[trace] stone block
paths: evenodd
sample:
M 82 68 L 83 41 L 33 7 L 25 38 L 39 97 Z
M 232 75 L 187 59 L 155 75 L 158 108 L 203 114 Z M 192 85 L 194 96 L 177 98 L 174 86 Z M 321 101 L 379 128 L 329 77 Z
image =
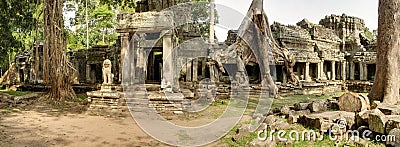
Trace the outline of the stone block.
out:
M 380 111 L 386 115 L 400 115 L 400 107 L 399 105 L 395 105 L 383 103 L 376 103 L 377 107 L 376 108 L 380 110 Z
M 393 147 L 400 146 L 400 129 L 396 128 L 394 129 L 392 129 L 388 134 L 388 136 L 393 136 L 395 137 L 395 141 L 391 140 L 387 140 L 386 145 L 391 146 L 395 146 Z
M 339 104 L 339 108 L 341 111 L 354 112 L 360 112 L 364 110 L 368 110 L 370 105 L 369 103 L 369 99 L 366 97 L 353 93 L 346 93 L 341 96 L 340 95 L 338 106 Z
M 291 111 L 291 112 L 288 117 L 288 123 L 292 124 L 297 123 L 297 120 L 302 116 L 310 114 L 310 112 L 307 108 L 307 110 L 295 111 Z
M 379 133 L 384 134 L 385 132 L 385 125 L 387 121 L 387 119 L 383 113 L 378 109 L 373 109 L 369 115 L 368 121 L 369 127 L 370 130 Z
M 396 128 L 399 129 L 400 129 L 400 115 L 388 115 L 390 116 L 386 116 L 387 120 L 388 120 L 385 125 L 385 132 L 388 133 L 392 130 Z
M 298 111 L 301 110 L 306 110 L 309 104 L 310 103 L 298 103 L 294 104 L 294 110 Z
M 314 102 L 310 103 L 308 107 L 311 112 L 322 112 L 327 110 L 327 102 L 323 100 L 319 100 L 315 101 L 312 101 Z
M 368 122 L 369 114 L 373 111 L 369 110 L 366 110 L 362 111 L 358 113 L 356 113 L 356 122 L 357 126 L 369 125 L 368 124 Z
M 347 126 L 347 128 L 351 128 L 350 129 L 355 127 L 355 114 L 350 112 L 342 111 L 327 111 L 325 112 L 318 113 L 314 113 L 307 115 L 306 115 L 299 117 L 298 122 L 303 125 L 307 127 L 316 128 L 321 130 L 322 129 L 326 129 L 326 125 L 327 126 L 331 123 L 337 123 L 338 120 L 342 120 L 343 118 L 346 122 Z

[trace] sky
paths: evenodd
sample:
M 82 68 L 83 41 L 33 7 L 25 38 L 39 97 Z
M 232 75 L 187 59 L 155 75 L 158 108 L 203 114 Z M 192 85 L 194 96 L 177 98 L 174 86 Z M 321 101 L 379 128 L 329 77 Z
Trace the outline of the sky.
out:
M 377 29 L 378 21 L 378 0 L 264 0 L 264 9 L 269 19 L 270 24 L 277 22 L 287 25 L 288 24 L 294 25 L 298 22 L 305 18 L 318 25 L 319 20 L 323 18 L 327 15 L 335 14 L 340 16 L 344 13 L 349 16 L 355 16 L 364 19 L 365 25 L 372 30 Z M 238 29 L 239 26 L 251 3 L 251 0 L 215 0 L 216 6 L 219 16 L 219 24 L 216 25 L 216 35 L 220 41 L 225 41 L 228 29 Z

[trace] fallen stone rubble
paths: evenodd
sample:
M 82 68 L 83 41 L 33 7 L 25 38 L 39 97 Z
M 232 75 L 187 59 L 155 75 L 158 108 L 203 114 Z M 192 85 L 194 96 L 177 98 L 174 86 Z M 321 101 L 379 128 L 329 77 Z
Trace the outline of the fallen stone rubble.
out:
M 35 100 L 40 97 L 40 94 L 38 93 L 33 93 L 19 96 L 15 96 L 0 92 L 0 109 L 4 109 L 16 107 L 23 107 L 30 104 Z
M 258 130 L 264 129 L 267 124 L 269 129 L 278 131 L 281 130 L 290 130 L 293 124 L 297 123 L 300 124 L 306 128 L 319 130 L 322 132 L 326 132 L 332 135 L 348 135 L 347 131 L 358 131 L 359 136 L 346 136 L 351 139 L 346 142 L 360 146 L 374 146 L 370 142 L 365 140 L 362 135 L 366 131 L 370 131 L 369 138 L 373 140 L 377 136 L 387 136 L 394 135 L 396 140 L 387 140 L 387 142 L 382 142 L 389 146 L 400 146 L 400 105 L 392 105 L 381 103 L 375 100 L 371 105 L 367 96 L 353 93 L 345 93 L 340 97 L 324 100 L 320 100 L 309 102 L 303 102 L 297 103 L 292 106 L 284 106 L 278 109 L 274 109 L 265 116 L 259 116 L 265 118 L 262 124 Z M 257 138 L 248 144 L 251 146 L 275 146 L 277 142 L 282 142 L 277 140 L 273 141 L 259 141 Z M 250 129 L 244 129 L 250 127 L 249 125 L 243 125 L 238 130 L 232 140 L 238 140 L 242 137 L 248 134 Z M 317 136 L 322 135 L 317 132 Z M 282 120 L 283 117 L 288 121 Z M 282 143 L 287 145 L 287 142 Z

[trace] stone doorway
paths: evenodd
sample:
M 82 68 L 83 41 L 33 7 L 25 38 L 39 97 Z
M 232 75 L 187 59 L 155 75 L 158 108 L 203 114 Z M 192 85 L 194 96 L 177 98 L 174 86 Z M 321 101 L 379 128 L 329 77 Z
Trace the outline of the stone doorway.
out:
M 375 81 L 374 80 L 376 69 L 376 64 L 367 64 L 367 80 L 371 81 Z
M 356 62 L 358 63 L 354 63 L 355 68 L 354 75 L 354 80 L 361 80 L 360 77 L 360 72 L 361 68 L 360 63 Z
M 309 68 L 309 76 L 310 76 L 312 81 L 313 81 L 318 78 L 318 63 L 310 63 Z
M 158 49 L 152 49 L 148 57 L 147 71 L 146 82 L 147 83 L 156 83 L 160 84 L 161 82 L 163 63 L 162 59 L 163 55 L 162 49 Z
M 89 75 L 89 79 L 87 79 L 88 83 L 94 84 L 98 83 L 102 83 L 103 82 L 102 79 L 102 65 L 100 64 L 90 64 L 89 67 L 90 65 Z
M 249 78 L 249 83 L 252 84 L 259 84 L 261 82 L 260 75 L 260 69 L 258 64 L 253 63 L 245 66 L 247 74 Z M 271 71 L 271 75 L 272 77 L 276 76 L 276 72 L 275 72 L 272 70 L 276 67 L 271 68 L 271 65 L 270 67 Z

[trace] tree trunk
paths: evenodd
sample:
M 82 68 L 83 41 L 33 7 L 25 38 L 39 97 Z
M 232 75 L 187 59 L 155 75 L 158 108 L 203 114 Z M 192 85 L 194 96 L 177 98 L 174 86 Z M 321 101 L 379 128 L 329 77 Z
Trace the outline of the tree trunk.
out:
M 71 85 L 73 80 L 73 74 L 74 70 L 68 61 L 68 60 L 64 51 L 66 44 L 63 28 L 64 23 L 62 14 L 63 0 L 45 0 L 44 5 L 45 5 L 44 20 L 44 53 L 43 64 L 45 72 L 43 77 L 46 84 L 51 86 L 48 97 L 51 100 L 58 101 L 62 101 L 66 100 L 75 99 L 76 97 Z
M 400 72 L 399 60 L 400 38 L 400 0 L 379 0 L 378 37 L 377 52 L 376 67 L 377 65 L 374 84 L 369 94 L 370 101 L 380 101 L 384 103 L 397 104 L 399 100 L 400 76 L 398 75 Z

